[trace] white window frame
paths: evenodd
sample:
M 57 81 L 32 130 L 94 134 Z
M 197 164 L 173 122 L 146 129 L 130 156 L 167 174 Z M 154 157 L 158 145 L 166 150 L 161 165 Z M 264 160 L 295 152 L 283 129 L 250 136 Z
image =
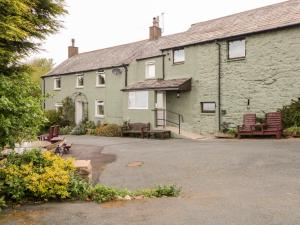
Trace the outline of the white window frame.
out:
M 55 103 L 55 106 L 54 104 L 56 112 L 58 112 L 60 107 L 63 107 L 63 104 L 61 103 Z
M 61 78 L 59 77 L 54 77 L 54 81 L 53 79 L 54 83 L 54 85 L 53 89 L 56 90 L 61 90 Z M 60 80 L 60 87 L 57 87 L 57 80 Z
M 173 52 L 173 63 L 176 64 L 184 63 L 185 61 L 185 52 L 184 48 L 179 48 L 181 49 L 175 49 Z M 183 52 L 183 59 L 180 60 L 176 59 L 176 52 L 178 52 L 181 51 Z
M 76 88 L 83 88 L 84 86 L 84 74 L 78 74 L 76 77 Z M 83 85 L 81 85 L 83 86 L 79 85 L 79 77 L 83 77 Z
M 241 39 L 233 40 L 228 41 L 228 59 L 231 60 L 238 59 L 242 59 L 246 58 L 246 39 L 244 38 Z M 237 47 L 241 47 L 244 48 L 238 51 L 239 52 L 240 52 L 239 54 L 235 52 L 235 55 L 232 51 L 234 50 L 232 48 L 238 46 L 231 46 L 234 44 L 236 45 L 241 44 Z M 235 51 L 237 51 L 236 49 Z
M 201 102 L 201 112 L 204 113 L 215 113 L 216 111 L 216 102 Z M 212 106 L 213 108 L 213 109 L 211 108 Z
M 100 118 L 104 118 L 104 114 L 102 115 L 103 114 L 98 114 L 98 110 L 97 109 L 99 105 L 102 105 L 103 106 L 103 110 L 105 114 L 104 101 L 100 100 L 95 100 L 95 117 Z
M 128 93 L 128 109 L 148 109 L 149 105 L 149 92 L 147 91 L 131 91 L 129 92 Z M 138 106 L 136 105 L 136 101 L 137 93 L 145 93 L 143 94 L 148 93 L 144 96 L 146 96 L 145 103 L 146 103 L 144 107 Z M 134 105 L 133 102 L 130 101 L 134 101 Z
M 105 87 L 106 81 L 105 72 L 103 71 L 97 71 L 96 74 L 96 87 Z M 99 84 L 99 76 L 103 76 L 104 80 L 104 84 Z
M 154 79 L 156 76 L 156 68 L 155 61 L 150 61 L 152 62 L 146 62 L 145 67 L 145 78 L 148 79 Z M 150 76 L 149 72 L 149 68 L 150 66 L 154 66 L 154 75 L 152 75 Z

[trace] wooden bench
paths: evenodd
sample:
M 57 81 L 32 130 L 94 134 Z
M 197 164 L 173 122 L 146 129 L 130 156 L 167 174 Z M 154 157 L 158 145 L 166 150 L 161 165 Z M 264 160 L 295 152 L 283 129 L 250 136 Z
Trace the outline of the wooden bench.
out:
M 255 124 L 255 114 L 248 114 L 248 116 L 244 116 L 244 124 L 242 127 L 238 127 L 238 137 L 239 139 L 242 135 L 259 136 L 263 136 L 272 135 L 276 136 L 277 139 L 281 138 L 282 132 L 282 116 L 280 112 L 272 112 L 266 114 L 264 123 Z
M 130 135 L 137 135 L 143 138 L 146 136 L 147 132 L 151 131 L 150 130 L 150 123 L 128 123 L 127 126 L 123 126 L 121 129 L 122 136 Z

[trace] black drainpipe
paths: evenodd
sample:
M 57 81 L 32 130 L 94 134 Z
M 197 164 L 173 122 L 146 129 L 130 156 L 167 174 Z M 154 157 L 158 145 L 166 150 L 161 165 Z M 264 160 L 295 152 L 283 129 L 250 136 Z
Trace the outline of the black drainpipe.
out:
M 220 132 L 221 130 L 221 44 L 217 42 L 216 43 L 218 46 L 218 126 Z
M 46 78 L 42 77 L 43 83 L 43 98 L 44 96 L 43 103 L 43 108 L 45 109 L 46 108 L 45 105 L 45 79 Z
M 165 78 L 165 55 L 163 55 L 162 60 L 162 71 L 163 81 Z
M 128 70 L 127 65 L 123 64 L 123 66 L 125 70 L 125 87 L 127 87 L 128 81 Z

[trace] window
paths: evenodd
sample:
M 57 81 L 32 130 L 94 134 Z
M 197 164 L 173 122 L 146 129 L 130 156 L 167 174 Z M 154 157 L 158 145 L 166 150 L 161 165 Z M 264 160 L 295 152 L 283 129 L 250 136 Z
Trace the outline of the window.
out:
M 76 86 L 77 88 L 81 88 L 84 87 L 84 76 L 82 75 L 77 75 L 77 79 Z
M 104 87 L 105 85 L 105 75 L 104 71 L 98 71 L 96 74 L 96 86 L 99 87 Z
M 95 117 L 104 117 L 104 101 L 96 100 L 95 103 Z
M 242 40 L 238 40 L 230 41 L 228 43 L 228 58 L 231 59 L 241 58 L 245 58 L 246 54 L 246 52 L 245 39 L 240 39 Z
M 54 77 L 54 90 L 60 90 L 61 88 L 61 78 L 60 77 L 56 77 L 55 79 Z
M 184 49 L 177 49 L 179 50 L 174 50 L 173 53 L 173 62 L 174 64 L 179 63 L 183 63 L 185 60 L 185 54 Z
M 201 109 L 202 113 L 215 113 L 216 109 L 216 103 L 214 102 L 201 102 Z
M 146 64 L 146 69 L 145 73 L 146 73 L 145 77 L 149 79 L 150 78 L 155 78 L 155 63 L 153 62 L 149 62 L 147 63 Z
M 63 104 L 61 103 L 56 103 L 55 106 L 56 111 L 58 112 L 62 110 Z
M 131 109 L 148 109 L 148 91 L 137 91 L 135 92 L 129 92 L 128 95 L 128 108 Z

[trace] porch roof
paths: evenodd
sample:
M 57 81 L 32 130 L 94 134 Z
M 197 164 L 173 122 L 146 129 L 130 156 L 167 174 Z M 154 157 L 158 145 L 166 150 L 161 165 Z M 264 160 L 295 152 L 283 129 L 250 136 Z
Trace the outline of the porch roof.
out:
M 171 79 L 167 80 L 159 79 L 151 79 L 137 82 L 129 85 L 123 89 L 121 90 L 124 91 L 143 90 L 152 90 L 171 91 L 190 91 L 191 89 L 191 78 L 181 78 L 177 79 Z

